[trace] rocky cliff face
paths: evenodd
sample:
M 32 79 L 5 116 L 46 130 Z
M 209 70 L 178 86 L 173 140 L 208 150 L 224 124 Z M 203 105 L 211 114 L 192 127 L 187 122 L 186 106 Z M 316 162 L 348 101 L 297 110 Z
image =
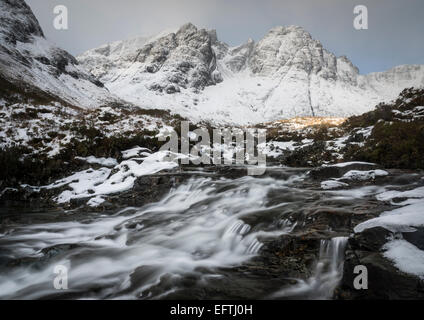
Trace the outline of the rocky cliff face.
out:
M 45 38 L 36 18 L 23 0 L 0 0 L 0 79 L 3 88 L 9 86 L 17 87 L 16 92 L 37 90 L 49 96 L 82 107 L 92 108 L 112 102 L 125 100 L 143 108 L 167 109 L 196 121 L 202 120 L 223 123 L 247 124 L 300 116 L 349 116 L 369 111 L 380 102 L 394 99 L 404 88 L 424 86 L 424 65 L 400 66 L 386 72 L 360 75 L 358 70 L 347 57 L 337 57 L 326 49 L 305 30 L 298 26 L 275 27 L 256 44 L 252 39 L 237 47 L 231 47 L 219 40 L 214 30 L 197 29 L 193 24 L 185 24 L 177 30 L 165 31 L 153 37 L 144 38 L 140 37 L 108 44 L 87 52 L 75 59 L 72 55 L 48 42 Z
M 346 56 L 337 57 L 326 49 L 305 30 L 298 26 L 274 27 L 263 39 L 256 43 L 251 40 L 237 47 L 231 47 L 217 39 L 216 32 L 197 28 L 189 23 L 179 29 L 162 33 L 152 38 L 137 38 L 105 45 L 89 51 L 78 57 L 79 62 L 97 76 L 115 94 L 140 106 L 170 109 L 196 120 L 213 120 L 219 122 L 253 123 L 296 116 L 348 116 L 368 111 L 381 101 L 394 99 L 404 87 L 424 85 L 424 66 L 401 66 L 385 72 L 362 75 Z
M 71 55 L 65 51 L 55 46 L 45 39 L 41 27 L 31 10 L 23 0 L 0 0 L 0 77 L 3 83 L 16 88 L 22 93 L 28 90 L 42 92 L 52 97 L 82 107 L 96 107 L 102 104 L 115 100 L 101 82 L 92 75 L 79 66 L 78 61 Z
M 215 84 L 221 80 L 216 74 L 216 56 L 212 46 L 212 37 L 205 29 L 199 30 L 191 24 L 186 24 L 175 32 L 166 33 L 152 38 L 136 38 L 131 40 L 109 44 L 93 50 L 79 57 L 80 62 L 90 71 L 104 81 L 111 83 L 117 82 L 126 83 L 133 86 L 142 83 L 150 90 L 154 92 L 171 94 L 189 88 L 202 90 L 207 86 Z

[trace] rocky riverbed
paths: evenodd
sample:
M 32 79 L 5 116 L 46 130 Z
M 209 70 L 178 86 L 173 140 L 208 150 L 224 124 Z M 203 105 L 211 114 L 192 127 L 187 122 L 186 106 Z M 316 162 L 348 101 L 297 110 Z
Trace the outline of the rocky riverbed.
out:
M 303 59 L 298 40 L 315 49 L 318 42 L 300 27 L 275 28 L 256 46 L 252 41 L 233 50 L 217 40 L 216 34 L 185 24 L 179 31 L 148 40 L 124 42 L 89 52 L 78 59 L 46 40 L 34 13 L 23 0 L 0 1 L 0 298 L 25 299 L 69 298 L 92 299 L 381 299 L 423 299 L 424 259 L 424 172 L 424 90 L 420 81 L 421 66 L 404 66 L 394 69 L 395 82 L 371 88 L 358 97 L 357 72 L 346 58 L 337 59 Z M 367 269 L 366 289 L 360 290 L 355 286 L 357 265 Z M 333 84 L 341 81 L 354 89 L 354 95 L 334 94 Z M 267 169 L 264 175 L 248 176 L 245 163 L 252 165 L 257 155 L 256 169 Z M 321 81 L 315 93 L 311 91 L 314 73 Z M 112 64 L 103 62 L 114 56 L 113 51 L 120 52 Z M 58 275 L 67 279 L 57 289 Z M 169 159 L 169 154 L 185 161 L 177 163 Z M 237 160 L 238 166 L 219 165 Z M 399 97 L 388 103 L 402 87 Z M 374 96 L 380 88 L 384 94 Z M 334 115 L 328 118 L 316 115 Z
M 0 294 L 2 298 L 89 298 L 186 299 L 292 299 L 421 298 L 423 293 L 422 268 L 419 264 L 423 246 L 422 228 L 413 227 L 419 222 L 423 196 L 424 174 L 418 171 L 398 170 L 383 170 L 372 164 L 355 162 L 315 168 L 289 168 L 277 164 L 269 165 L 264 176 L 247 176 L 245 167 L 177 167 L 137 178 L 130 190 L 105 196 L 102 203 L 94 207 L 89 205 L 86 198 L 77 198 L 62 206 L 52 200 L 67 187 L 35 191 L 28 188 L 6 191 L 2 196 L 0 236 Z M 359 264 L 368 267 L 369 289 L 357 291 L 353 285 L 354 267 Z M 69 290 L 56 290 L 53 286 L 56 265 L 65 265 L 69 271 Z M 409 259 L 410 269 L 399 261 L 408 249 L 417 251 Z

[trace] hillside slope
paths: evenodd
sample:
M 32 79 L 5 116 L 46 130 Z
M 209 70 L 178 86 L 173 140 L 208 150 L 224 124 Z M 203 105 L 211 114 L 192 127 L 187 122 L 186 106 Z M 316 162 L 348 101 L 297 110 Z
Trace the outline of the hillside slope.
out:
M 88 72 L 79 66 L 78 62 L 72 55 L 57 47 L 46 39 L 36 18 L 27 4 L 22 0 L 0 0 L 0 80 L 2 84 L 1 92 L 3 98 L 25 93 L 66 102 L 73 105 L 86 108 L 93 108 L 109 102 L 117 101 L 104 86 L 101 82 L 96 79 Z

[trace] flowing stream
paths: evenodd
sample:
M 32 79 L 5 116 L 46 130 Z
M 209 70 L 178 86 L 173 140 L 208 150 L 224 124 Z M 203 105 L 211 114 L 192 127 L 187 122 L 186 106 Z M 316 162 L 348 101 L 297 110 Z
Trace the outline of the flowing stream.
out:
M 295 236 L 317 221 L 309 216 L 322 209 L 347 210 L 366 202 L 381 186 L 367 186 L 341 191 L 325 191 L 307 179 L 306 169 L 268 169 L 272 174 L 261 177 L 213 177 L 206 175 L 194 175 L 168 192 L 161 200 L 138 208 L 130 207 L 109 213 L 83 212 L 1 212 L 3 226 L 0 230 L 0 298 L 36 299 L 47 298 L 113 299 L 224 298 L 297 298 L 324 299 L 329 298 L 341 277 L 346 236 L 350 231 L 341 224 L 337 226 L 325 225 L 322 238 L 317 240 L 316 253 L 304 278 L 285 274 L 280 270 L 270 247 L 282 237 Z M 54 289 L 57 265 L 67 268 L 67 290 Z

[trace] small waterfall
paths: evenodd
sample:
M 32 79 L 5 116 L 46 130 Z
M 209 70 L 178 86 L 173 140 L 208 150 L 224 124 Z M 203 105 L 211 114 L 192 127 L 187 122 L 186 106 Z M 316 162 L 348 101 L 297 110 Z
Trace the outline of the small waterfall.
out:
M 273 297 L 308 298 L 309 299 L 331 299 L 334 290 L 342 278 L 344 259 L 344 253 L 348 237 L 336 237 L 328 240 L 321 240 L 320 246 L 319 257 L 315 269 L 314 275 L 307 280 L 295 279 L 298 283 L 292 287 L 286 288 L 274 294 Z
M 343 269 L 344 255 L 344 251 L 347 241 L 347 237 L 336 237 L 329 240 L 321 240 L 320 248 L 319 263 L 327 263 L 328 265 L 329 271 L 337 273 L 341 273 Z

